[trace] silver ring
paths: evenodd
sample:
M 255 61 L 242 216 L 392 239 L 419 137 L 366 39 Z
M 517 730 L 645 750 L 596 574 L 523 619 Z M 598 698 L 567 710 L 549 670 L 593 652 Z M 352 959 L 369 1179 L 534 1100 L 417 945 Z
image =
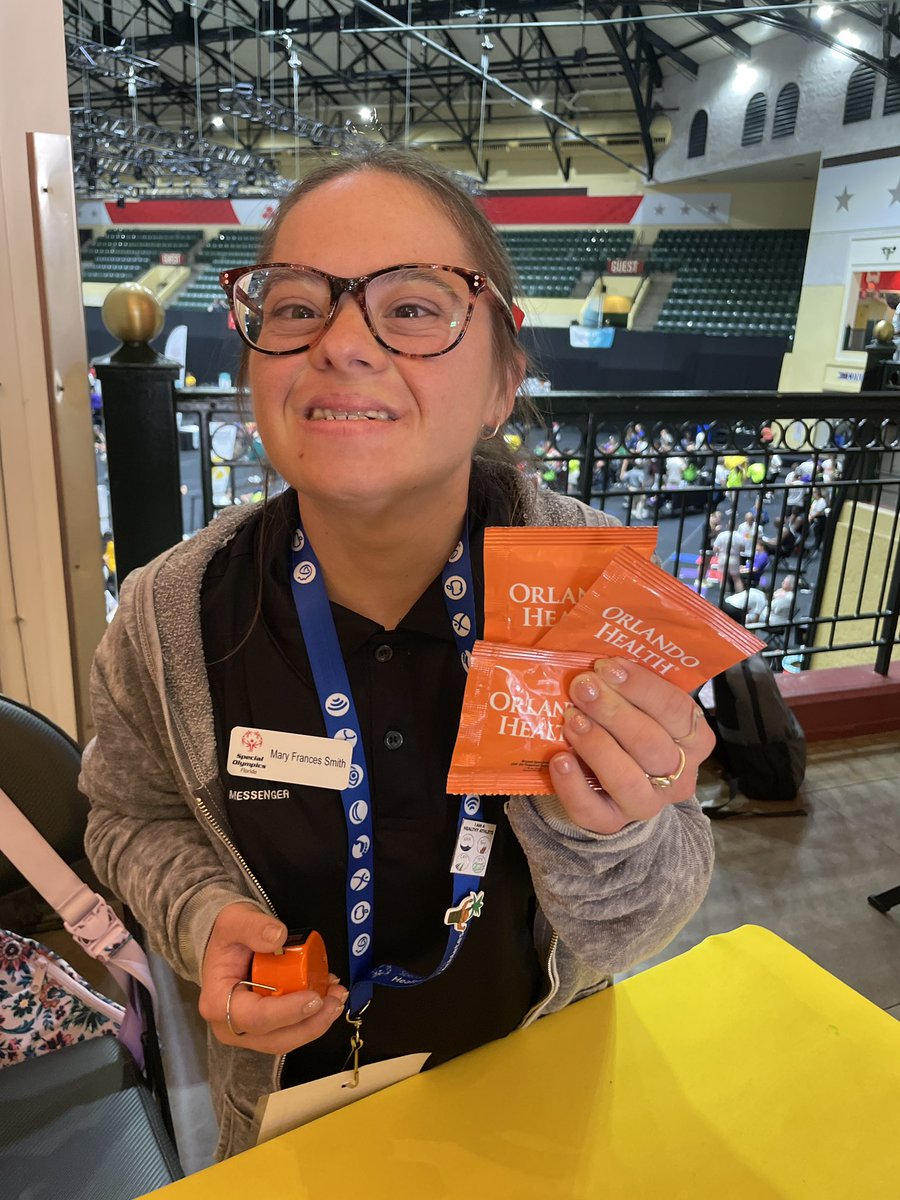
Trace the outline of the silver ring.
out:
M 692 720 L 691 727 L 688 733 L 682 737 L 672 739 L 676 745 L 681 746 L 690 741 L 696 732 L 700 714 L 699 708 L 696 704 L 692 706 Z
M 671 774 L 659 776 L 655 776 L 648 773 L 646 777 L 652 786 L 660 789 L 664 789 L 671 786 L 679 780 L 683 772 L 686 762 L 685 752 L 679 744 L 678 749 L 680 760 L 677 769 Z
M 245 1036 L 247 1032 L 240 1032 L 235 1029 L 232 1022 L 231 1013 L 231 1008 L 233 993 L 238 986 L 244 986 L 243 981 L 238 981 L 233 984 L 229 990 L 226 1002 L 225 1020 L 229 1031 L 233 1036 L 238 1037 Z

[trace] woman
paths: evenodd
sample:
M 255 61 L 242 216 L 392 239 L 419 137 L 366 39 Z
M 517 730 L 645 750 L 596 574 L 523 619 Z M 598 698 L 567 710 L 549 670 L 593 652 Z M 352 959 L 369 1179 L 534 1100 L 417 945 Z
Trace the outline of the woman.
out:
M 760 588 L 764 591 L 768 588 L 769 582 L 765 572 L 769 564 L 770 558 L 767 548 L 761 536 L 756 538 L 755 550 L 751 561 L 741 567 L 742 576 L 748 587 Z
M 481 620 L 481 551 L 486 524 L 597 525 L 606 518 L 571 498 L 538 491 L 513 467 L 478 453 L 509 418 L 526 363 L 517 343 L 511 268 L 499 238 L 469 198 L 426 162 L 388 149 L 365 158 L 338 160 L 310 176 L 284 201 L 260 251 L 263 264 L 301 264 L 224 273 L 246 357 L 254 414 L 268 457 L 291 488 L 266 506 L 232 511 L 125 581 L 119 613 L 97 655 L 92 689 L 97 736 L 86 752 L 81 785 L 93 801 L 87 843 L 96 870 L 127 902 L 176 971 L 200 984 L 199 1010 L 210 1026 L 210 1081 L 221 1124 L 220 1157 L 252 1145 L 254 1107 L 264 1092 L 342 1071 L 354 1028 L 363 1036 L 360 1064 L 426 1050 L 432 1066 L 603 986 L 608 977 L 662 948 L 700 904 L 711 872 L 711 835 L 693 795 L 697 767 L 713 742 L 690 697 L 635 665 L 610 662 L 575 681 L 565 733 L 573 752 L 555 756 L 555 797 L 483 797 L 483 819 L 497 827 L 484 885 L 485 905 L 445 971 L 415 986 L 391 986 L 397 978 L 430 976 L 446 954 L 453 878 L 448 877 L 461 802 L 444 791 L 465 685 L 458 631 L 451 626 L 441 583 L 468 571 Z M 348 739 L 374 815 L 370 843 L 350 836 L 352 783 L 342 792 L 283 776 L 254 781 L 235 773 L 234 739 L 270 737 L 296 747 L 300 734 Z M 271 998 L 245 988 L 251 952 L 274 950 L 294 926 L 314 926 L 324 937 L 336 976 L 324 1001 L 308 991 Z M 368 968 L 360 970 L 351 877 L 356 853 L 369 854 L 375 881 Z M 596 772 L 606 792 L 589 789 L 579 759 Z M 394 973 L 373 986 L 372 975 L 386 963 Z M 323 667 L 321 647 L 337 651 Z
M 818 549 L 823 539 L 828 512 L 828 503 L 821 488 L 814 487 L 812 491 L 811 503 L 807 515 L 809 526 L 810 541 L 812 549 Z

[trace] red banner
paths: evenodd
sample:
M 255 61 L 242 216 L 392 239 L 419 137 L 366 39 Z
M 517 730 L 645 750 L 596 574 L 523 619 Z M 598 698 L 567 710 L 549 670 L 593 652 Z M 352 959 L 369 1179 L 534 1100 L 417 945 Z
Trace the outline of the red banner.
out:
M 497 226 L 531 225 L 563 226 L 568 225 L 588 225 L 601 226 L 630 224 L 641 201 L 641 195 L 595 196 L 556 194 L 528 194 L 493 196 L 489 193 L 477 198 L 477 202 L 487 217 Z M 123 207 L 111 200 L 103 205 L 111 225 L 206 225 L 221 226 L 241 224 L 246 221 L 255 226 L 265 221 L 272 213 L 278 201 L 230 201 L 226 199 L 154 199 L 127 201 Z
M 105 206 L 113 224 L 134 225 L 163 224 L 168 225 L 226 225 L 238 223 L 235 211 L 230 201 L 226 199 L 168 200 L 152 199 L 126 202 L 125 207 L 119 207 L 116 202 L 107 202 Z
M 561 225 L 572 224 L 604 226 L 630 223 L 643 197 L 636 195 L 599 197 L 558 195 L 552 196 L 530 196 L 526 194 L 513 197 L 492 197 L 489 193 L 476 199 L 484 214 L 497 226 L 520 225 Z

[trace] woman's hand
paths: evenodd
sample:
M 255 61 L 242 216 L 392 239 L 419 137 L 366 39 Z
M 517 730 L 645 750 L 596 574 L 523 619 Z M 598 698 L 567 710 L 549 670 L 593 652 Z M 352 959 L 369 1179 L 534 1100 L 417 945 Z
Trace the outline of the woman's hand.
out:
M 574 753 L 559 753 L 549 762 L 555 790 L 572 822 L 594 833 L 613 834 L 632 821 L 648 821 L 667 805 L 688 799 L 694 794 L 698 767 L 715 746 L 715 737 L 690 696 L 652 671 L 625 659 L 598 660 L 593 671 L 576 676 L 569 691 L 572 705 L 567 711 L 563 732 Z M 599 780 L 602 793 L 589 786 L 575 754 Z
M 236 985 L 248 977 L 253 952 L 272 953 L 284 943 L 287 933 L 286 927 L 251 903 L 233 903 L 222 909 L 213 927 L 203 960 L 199 1012 L 221 1043 L 271 1054 L 285 1054 L 323 1035 L 343 1010 L 348 994 L 334 975 L 324 1001 L 316 992 L 306 991 L 274 996 Z

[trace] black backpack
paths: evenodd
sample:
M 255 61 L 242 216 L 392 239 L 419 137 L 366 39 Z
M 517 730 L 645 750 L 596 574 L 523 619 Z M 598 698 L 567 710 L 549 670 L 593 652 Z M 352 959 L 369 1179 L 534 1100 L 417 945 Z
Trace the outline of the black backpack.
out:
M 717 752 L 721 757 L 731 784 L 749 798 L 757 800 L 786 801 L 794 799 L 804 779 L 807 755 L 806 739 L 799 722 L 782 697 L 775 677 L 762 655 L 756 654 L 733 666 L 712 679 L 716 718 L 710 721 L 717 735 Z

